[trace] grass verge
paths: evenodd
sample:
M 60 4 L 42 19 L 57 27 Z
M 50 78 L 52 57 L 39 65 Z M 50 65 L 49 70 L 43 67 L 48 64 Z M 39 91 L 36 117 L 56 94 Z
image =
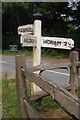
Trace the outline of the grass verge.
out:
M 7 55 L 19 55 L 17 54 L 21 55 L 25 55 L 30 56 L 32 55 L 32 50 L 30 50 L 24 49 L 17 52 L 11 52 L 11 51 L 7 49 L 8 50 L 4 50 L 3 49 L 2 54 Z
M 7 77 L 6 77 L 2 80 L 3 82 L 2 81 L 3 95 L 3 118 L 16 118 L 18 117 L 18 113 L 17 115 L 18 111 L 17 99 L 16 92 L 15 79 L 7 79 Z M 32 106 L 37 109 L 38 112 L 44 117 L 44 116 L 48 118 L 66 118 L 70 119 L 69 115 L 65 112 L 64 111 L 55 101 L 54 102 L 51 96 L 49 96 L 42 98 L 42 100 L 41 105 L 37 104 L 39 103 L 35 101 L 36 102 L 32 102 Z
M 51 118 L 54 119 L 52 118 L 56 119 L 60 118 L 61 119 L 65 119 L 72 120 L 70 116 L 59 106 L 61 105 L 58 105 L 56 101 L 53 100 L 51 96 L 49 96 L 42 98 L 42 100 L 41 105 L 38 104 L 38 102 L 33 102 L 32 105 L 42 116 L 44 118 L 49 118 L 47 119 Z
M 15 80 L 13 79 L 3 79 L 2 82 L 3 80 L 2 85 L 3 91 L 2 89 L 3 97 L 3 102 L 2 100 L 3 106 L 3 113 L 2 117 L 5 118 L 17 118 L 17 100 L 16 93 Z
M 59 50 L 59 53 L 58 50 L 51 50 L 53 49 L 48 50 L 46 49 L 42 49 L 42 54 L 41 52 L 42 56 L 42 57 L 55 58 L 68 58 L 69 56 L 69 50 L 68 52 L 62 51 Z M 9 49 L 5 50 L 2 50 L 2 54 L 7 55 L 17 55 L 17 54 L 21 55 L 32 56 L 33 54 L 33 49 L 31 48 L 23 48 L 25 49 L 21 49 L 17 52 L 10 52 L 10 50 Z

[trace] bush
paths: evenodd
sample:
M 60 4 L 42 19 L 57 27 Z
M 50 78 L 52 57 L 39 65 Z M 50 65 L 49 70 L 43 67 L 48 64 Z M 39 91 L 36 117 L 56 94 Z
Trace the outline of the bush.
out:
M 9 49 L 9 45 L 18 45 L 19 49 L 21 45 L 20 44 L 20 39 L 18 35 L 12 35 L 14 34 L 10 35 L 12 34 L 6 34 L 8 35 L 3 35 L 2 38 L 2 49 Z

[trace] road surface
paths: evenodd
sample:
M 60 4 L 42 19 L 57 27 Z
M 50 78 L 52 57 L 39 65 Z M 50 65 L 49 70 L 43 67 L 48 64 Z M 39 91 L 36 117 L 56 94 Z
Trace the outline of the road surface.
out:
M 69 81 L 69 71 L 65 69 L 54 69 L 52 70 L 47 70 L 42 73 L 42 76 L 48 80 L 49 82 L 53 82 L 53 81 L 59 85 L 62 86 L 66 85 L 64 86 L 68 85 Z M 6 73 L 8 77 L 11 78 L 15 78 L 15 65 L 16 67 L 15 62 L 15 57 L 13 56 L 7 56 L 3 55 L 1 56 L 0 54 L 0 78 L 1 80 L 3 75 L 3 77 L 4 77 Z M 59 64 L 59 61 L 51 60 L 52 61 L 43 59 L 42 62 L 43 63 L 54 63 L 56 65 L 63 63 L 63 62 L 68 65 L 69 63 L 69 61 L 61 61 Z M 2 105 L 2 101 L 1 103 L 2 99 L 1 98 L 2 98 L 2 94 L 1 93 L 2 93 L 2 89 L 1 88 L 2 88 L 1 83 L 2 81 L 0 80 L 0 117 L 1 119 L 2 111 L 2 107 L 1 109 Z M 29 57 L 27 58 L 26 59 L 26 66 L 31 67 L 32 65 L 32 59 L 33 58 Z M 79 71 L 78 82 L 79 80 L 78 85 L 80 85 L 80 71 L 79 69 Z
M 63 69 L 54 69 L 52 70 L 48 70 L 42 73 L 42 76 L 47 79 L 51 82 L 53 81 L 62 86 L 65 85 L 67 85 L 69 82 L 69 71 L 65 69 L 61 70 Z M 7 72 L 8 77 L 15 78 L 15 57 L 13 56 L 7 56 L 3 55 L 2 57 L 2 61 L 1 59 L 0 64 L 2 63 L 2 76 L 4 76 Z M 27 58 L 26 59 L 26 66 L 31 67 L 32 65 L 32 59 L 33 58 L 29 57 Z M 59 63 L 60 62 L 56 61 L 51 60 L 53 61 L 45 60 L 46 59 L 42 60 L 42 63 L 46 63 L 44 62 L 48 63 L 51 62 L 49 63 L 53 62 L 51 63 L 55 62 L 53 63 L 57 65 L 58 63 L 59 65 Z M 67 61 L 65 62 L 64 60 L 64 63 L 68 65 L 69 63 L 69 61 Z M 63 63 L 63 60 L 62 62 L 61 61 L 60 64 Z M 80 75 L 78 78 L 80 79 Z
M 53 81 L 59 85 L 62 86 L 66 85 L 65 86 L 69 84 L 69 71 L 65 69 L 54 69 L 52 70 L 47 70 L 42 73 L 42 77 L 46 78 L 49 82 L 53 82 Z M 1 79 L 2 79 L 2 75 L 4 77 L 6 73 L 8 77 L 11 78 L 15 78 L 15 65 L 16 67 L 15 62 L 15 56 L 9 56 L 3 55 L 1 56 L 0 54 L 0 79 Z M 69 62 L 70 61 L 64 61 L 64 60 L 59 62 L 59 61 L 52 60 L 50 61 L 51 60 L 42 59 L 42 63 L 54 63 L 56 65 L 60 64 L 64 62 L 64 64 L 67 64 L 68 66 Z M 32 58 L 31 57 L 27 57 L 26 60 L 26 65 L 27 67 L 31 67 L 32 65 Z M 79 69 L 79 71 L 78 82 L 79 80 L 78 85 L 80 85 L 80 71 Z M 0 99 L 1 97 L 1 80 L 0 80 Z M 2 113 L 1 111 L 2 109 L 1 108 L 1 104 L 0 107 L 0 113 Z M 0 105 L 1 103 L 1 99 L 0 100 Z M 1 117 L 1 114 L 0 115 Z

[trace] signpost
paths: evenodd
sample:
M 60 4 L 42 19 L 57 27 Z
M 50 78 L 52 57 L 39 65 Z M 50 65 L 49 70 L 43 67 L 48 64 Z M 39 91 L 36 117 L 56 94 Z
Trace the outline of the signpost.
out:
M 18 34 L 21 34 L 21 42 L 22 46 L 32 46 L 33 48 L 33 66 L 36 66 L 41 64 L 41 47 L 55 48 L 60 49 L 68 49 L 66 50 L 70 49 L 69 50 L 73 48 L 74 46 L 74 41 L 72 39 L 68 38 L 51 37 L 42 37 L 41 34 L 42 30 L 41 29 L 41 19 L 42 15 L 40 13 L 36 13 L 33 15 L 34 19 L 34 25 L 31 24 L 27 25 L 19 26 L 18 29 Z M 40 88 L 33 83 L 32 85 L 33 91 L 31 91 L 33 95 L 35 92 L 42 90 Z M 29 35 L 31 34 L 33 33 L 33 35 Z M 38 72 L 35 73 L 38 74 Z
M 21 40 L 22 46 L 37 46 L 37 37 L 33 35 L 24 34 L 21 36 Z
M 53 37 L 41 37 L 41 47 L 55 48 L 60 49 L 70 49 L 74 47 L 74 41 L 73 40 L 69 38 L 65 38 Z
M 41 20 L 39 19 L 42 15 L 39 13 L 37 13 L 33 15 L 34 19 L 34 36 L 37 36 L 37 46 L 35 47 L 33 47 L 33 66 L 36 66 L 41 64 L 41 31 L 42 33 L 41 26 Z M 37 92 L 43 90 L 41 89 L 34 83 L 32 83 L 32 92 L 31 90 L 32 94 L 35 94 Z M 37 75 L 39 72 L 36 72 Z
M 18 34 L 24 35 L 22 34 L 26 33 L 31 34 L 33 33 L 33 25 L 32 24 L 28 24 L 28 25 L 19 26 L 18 29 Z

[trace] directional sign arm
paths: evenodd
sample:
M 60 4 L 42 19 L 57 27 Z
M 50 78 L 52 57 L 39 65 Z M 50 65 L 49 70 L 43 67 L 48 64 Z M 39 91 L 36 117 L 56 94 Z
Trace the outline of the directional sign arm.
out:
M 29 33 L 29 34 L 33 33 L 33 25 L 31 24 L 27 24 L 29 25 L 23 25 L 18 27 L 18 34 L 22 34 L 21 35 L 25 33 Z
M 44 47 L 52 48 L 63 49 L 69 49 L 69 50 L 73 48 L 74 46 L 74 41 L 73 40 L 69 38 L 65 38 L 53 37 L 41 37 L 41 46 Z

